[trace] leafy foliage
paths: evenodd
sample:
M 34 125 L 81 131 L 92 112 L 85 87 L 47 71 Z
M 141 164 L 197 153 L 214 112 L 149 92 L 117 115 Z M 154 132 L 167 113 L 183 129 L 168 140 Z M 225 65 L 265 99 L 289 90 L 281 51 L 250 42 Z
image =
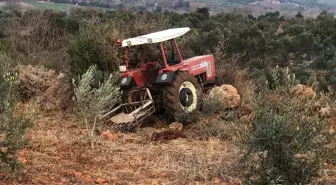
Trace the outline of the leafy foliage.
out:
M 266 89 L 255 96 L 255 116 L 253 122 L 253 128 L 250 137 L 248 158 L 251 165 L 247 180 L 249 184 L 308 184 L 317 176 L 322 166 L 326 159 L 326 154 L 324 146 L 326 143 L 326 136 L 328 135 L 325 131 L 328 129 L 326 120 L 319 117 L 314 107 L 318 99 L 307 97 L 303 99 L 298 97 L 293 88 L 296 82 L 295 77 L 284 70 L 282 78 L 277 74 L 273 76 L 275 80 L 273 90 Z M 264 97 L 270 97 L 275 94 L 279 96 L 280 99 L 271 100 Z
M 15 105 L 17 98 L 18 78 L 18 74 L 10 70 L 10 65 L 6 62 L 10 61 L 6 55 L 2 54 L 0 56 L 0 88 L 1 92 L 0 97 L 1 97 L 0 106 L 0 137 L 1 135 L 0 144 L 0 171 L 9 175 L 9 176 L 16 175 L 19 171 L 22 165 L 17 158 L 17 151 L 27 144 L 27 141 L 24 136 L 28 128 L 32 126 L 32 122 L 27 116 L 23 115 L 15 115 Z
M 119 76 L 115 73 L 108 75 L 106 79 L 97 78 L 98 71 L 96 66 L 90 66 L 88 70 L 84 74 L 78 78 L 78 82 L 73 78 L 74 91 L 76 99 L 76 107 L 79 111 L 79 118 L 84 122 L 87 129 L 90 129 L 90 136 L 93 137 L 96 128 L 96 124 L 99 120 L 98 119 L 108 110 L 112 107 L 119 102 L 120 95 L 119 88 L 116 84 Z

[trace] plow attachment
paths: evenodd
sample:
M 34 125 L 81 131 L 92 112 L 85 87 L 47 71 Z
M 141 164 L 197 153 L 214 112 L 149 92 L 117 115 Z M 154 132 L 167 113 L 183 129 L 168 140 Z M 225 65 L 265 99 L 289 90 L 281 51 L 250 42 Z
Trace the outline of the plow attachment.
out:
M 103 130 L 128 130 L 132 129 L 136 127 L 140 127 L 144 119 L 154 113 L 155 110 L 152 97 L 149 90 L 147 89 L 133 90 L 128 93 L 128 102 L 120 105 L 104 115 L 99 119 L 103 120 L 102 127 Z

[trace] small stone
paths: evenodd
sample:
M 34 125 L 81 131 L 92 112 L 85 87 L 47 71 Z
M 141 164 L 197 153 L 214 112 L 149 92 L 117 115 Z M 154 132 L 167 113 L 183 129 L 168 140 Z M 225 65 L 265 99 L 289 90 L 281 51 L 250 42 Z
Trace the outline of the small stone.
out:
M 27 163 L 27 159 L 23 157 L 19 157 L 18 160 L 20 163 L 25 164 Z
M 183 128 L 183 124 L 178 122 L 174 122 L 170 124 L 169 127 L 169 128 L 174 130 L 181 131 Z
M 82 179 L 84 179 L 84 181 L 88 183 L 92 183 L 93 181 L 91 177 L 90 176 L 86 176 Z
M 62 178 L 61 181 L 65 183 L 70 182 L 70 180 L 65 178 Z
M 106 132 L 102 132 L 101 135 L 104 139 L 109 140 L 115 140 L 117 136 L 113 133 L 110 131 L 104 131 Z
M 106 182 L 106 180 L 102 178 L 99 177 L 95 182 L 101 184 Z
M 88 134 L 88 130 L 86 129 L 81 129 L 80 132 L 81 135 L 87 135 Z
M 8 149 L 7 147 L 1 147 L 1 151 L 4 153 L 6 153 Z
M 151 185 L 159 185 L 161 183 L 157 180 L 153 180 L 151 183 Z
M 213 182 L 216 183 L 222 182 L 220 181 L 222 180 L 217 177 L 215 177 Z
M 80 172 L 75 172 L 74 174 L 77 179 L 80 179 L 82 177 L 82 173 Z

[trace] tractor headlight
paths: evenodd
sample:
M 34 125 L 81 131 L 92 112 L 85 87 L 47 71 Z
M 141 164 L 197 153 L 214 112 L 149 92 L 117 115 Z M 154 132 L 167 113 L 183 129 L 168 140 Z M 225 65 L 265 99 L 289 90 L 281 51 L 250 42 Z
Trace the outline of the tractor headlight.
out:
M 125 84 L 127 82 L 127 78 L 125 77 L 121 80 L 121 84 Z
M 129 77 L 123 77 L 120 81 L 120 86 L 123 88 L 128 87 L 132 87 L 134 84 L 133 77 L 131 76 L 127 76 Z
M 126 72 L 126 66 L 124 65 L 123 65 L 119 66 L 120 73 L 121 72 Z

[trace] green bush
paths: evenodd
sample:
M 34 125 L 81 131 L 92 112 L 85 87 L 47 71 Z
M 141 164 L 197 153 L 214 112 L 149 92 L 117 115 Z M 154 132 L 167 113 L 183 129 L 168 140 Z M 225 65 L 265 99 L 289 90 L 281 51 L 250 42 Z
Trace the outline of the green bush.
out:
M 327 122 L 319 117 L 314 107 L 318 99 L 307 98 L 303 99 L 298 97 L 293 90 L 293 86 L 296 82 L 292 75 L 286 72 L 282 72 L 283 76 L 281 83 L 276 82 L 273 90 L 265 89 L 256 95 L 254 105 L 254 118 L 252 123 L 253 127 L 250 134 L 249 143 L 249 151 L 246 158 L 250 166 L 246 180 L 246 184 L 308 184 L 318 175 L 326 158 L 326 154 L 324 146 L 326 143 L 326 136 Z M 276 101 L 271 101 L 267 98 L 274 94 L 280 95 L 280 100 Z
M 96 65 L 99 70 L 104 71 L 113 71 L 117 69 L 120 60 L 118 57 L 118 49 L 114 43 L 114 39 L 116 39 L 119 32 L 113 33 L 114 27 L 112 24 L 101 24 L 89 23 L 85 25 L 80 29 L 79 34 L 72 39 L 68 47 L 68 54 L 70 55 L 71 63 L 71 68 L 70 72 L 75 76 L 84 74 L 91 65 Z M 116 35 L 110 36 L 111 32 Z
M 22 165 L 17 158 L 17 153 L 19 149 L 20 149 L 28 143 L 24 136 L 28 128 L 32 126 L 32 122 L 29 118 L 24 115 L 15 115 L 15 104 L 17 100 L 18 84 L 18 74 L 15 72 L 9 70 L 9 65 L 5 62 L 10 61 L 8 57 L 4 55 L 0 55 L 0 92 L 0 158 L 0 171 L 10 176 L 17 175 Z
M 97 73 L 99 73 L 96 66 L 90 66 L 88 70 L 82 75 L 78 78 L 78 82 L 73 78 L 74 91 L 76 100 L 75 102 L 76 108 L 78 111 L 78 116 L 85 125 L 86 129 L 90 130 L 89 135 L 93 138 L 96 127 L 100 117 L 108 110 L 119 102 L 120 96 L 119 86 L 115 83 L 119 80 L 119 75 L 116 73 L 111 74 L 101 82 L 98 79 L 98 86 L 96 85 L 97 79 Z M 92 148 L 94 143 L 91 142 Z

